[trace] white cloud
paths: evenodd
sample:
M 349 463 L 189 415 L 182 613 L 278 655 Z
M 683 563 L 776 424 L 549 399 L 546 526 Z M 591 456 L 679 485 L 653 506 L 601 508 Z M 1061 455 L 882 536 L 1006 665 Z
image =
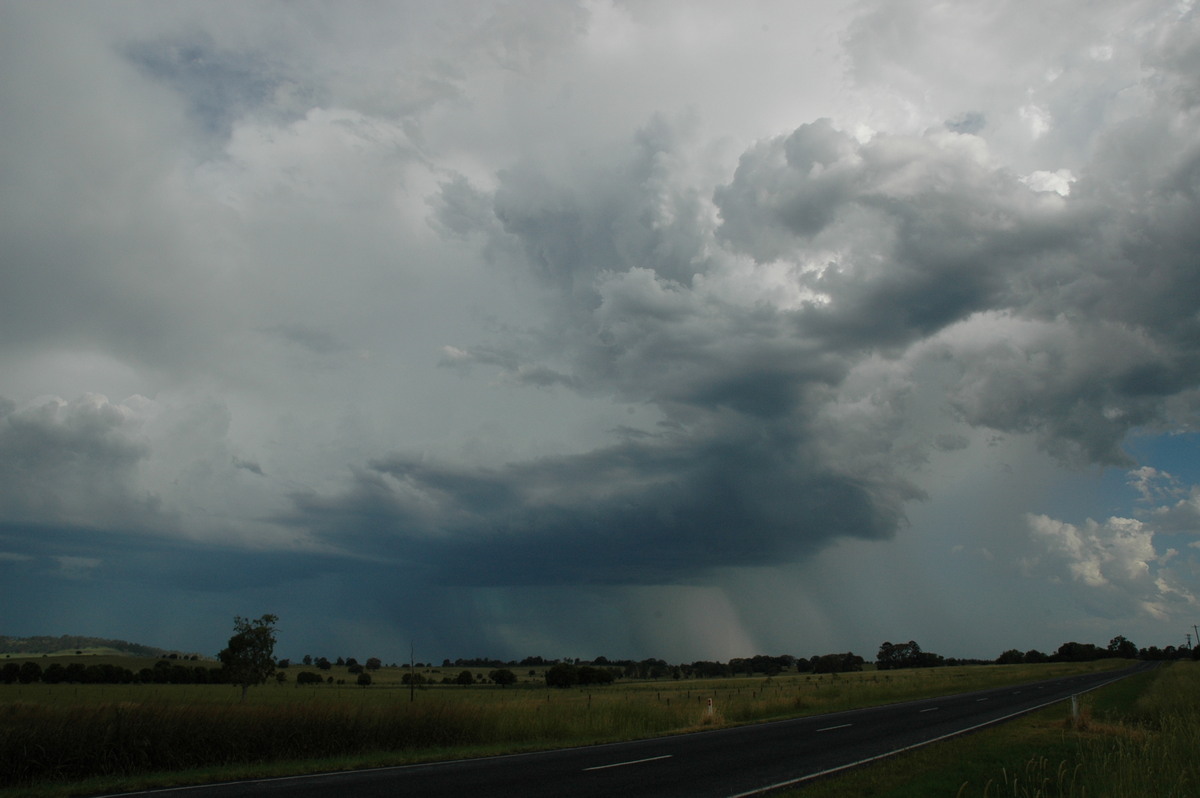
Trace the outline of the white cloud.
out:
M 1088 589 L 1106 591 L 1108 597 L 1127 609 L 1139 607 L 1156 618 L 1164 618 L 1179 611 L 1181 602 L 1187 609 L 1199 603 L 1192 593 L 1180 584 L 1167 567 L 1167 563 L 1178 553 L 1174 550 L 1159 553 L 1154 544 L 1155 535 L 1152 527 L 1136 519 L 1112 517 L 1102 523 L 1088 519 L 1081 527 L 1044 516 L 1031 514 L 1027 518 L 1029 530 L 1040 551 L 1025 563 L 1030 572 L 1064 576 Z

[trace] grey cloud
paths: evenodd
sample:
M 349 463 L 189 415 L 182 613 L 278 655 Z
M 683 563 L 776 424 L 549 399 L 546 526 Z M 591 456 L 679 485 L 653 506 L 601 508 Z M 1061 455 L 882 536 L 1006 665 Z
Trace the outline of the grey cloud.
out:
M 783 259 L 809 262 L 799 279 L 824 301 L 814 300 L 800 317 L 803 328 L 837 347 L 890 349 L 906 345 L 978 312 L 1025 303 L 1030 293 L 1026 275 L 1067 247 L 1072 228 L 1043 208 L 1032 191 L 1009 173 L 980 164 L 969 145 L 926 138 L 880 135 L 861 145 L 823 120 L 761 145 L 743 156 L 731 184 L 719 188 L 714 197 L 724 219 L 719 233 L 734 247 L 761 261 Z
M 347 350 L 348 346 L 330 331 L 302 323 L 292 323 L 276 325 L 266 329 L 265 332 L 277 335 L 294 345 L 318 355 L 336 354 Z
M 960 114 L 950 119 L 946 120 L 945 125 L 947 129 L 960 134 L 977 134 L 983 131 L 987 123 L 986 116 L 980 112 L 972 111 Z
M 807 460 L 799 443 L 783 434 L 730 429 L 710 435 L 626 442 L 580 455 L 549 458 L 487 470 L 436 465 L 400 457 L 380 461 L 356 475 L 354 490 L 338 496 L 297 495 L 288 522 L 317 530 L 329 544 L 428 570 L 442 582 L 477 585 L 603 583 L 653 584 L 695 580 L 721 567 L 761 564 L 808 555 L 839 535 L 882 539 L 894 534 L 903 517 L 902 502 L 916 497 L 915 488 L 883 489 L 869 478 L 831 471 Z
M 200 33 L 190 39 L 182 38 L 133 42 L 127 49 L 130 59 L 153 79 L 161 81 L 182 95 L 192 117 L 203 132 L 211 136 L 228 137 L 233 125 L 242 115 L 258 109 L 270 102 L 281 80 L 276 71 L 261 55 L 224 50 L 216 45 L 210 34 Z
M 249 472 L 259 476 L 266 476 L 260 465 L 257 462 L 234 457 L 233 462 L 235 467 Z
M 969 445 L 969 439 L 962 435 L 951 433 L 943 433 L 935 437 L 935 447 L 943 451 L 956 451 L 966 449 Z
M 0 521 L 52 521 L 90 526 L 119 523 L 142 529 L 158 517 L 158 500 L 152 496 L 140 495 L 134 484 L 135 468 L 150 453 L 147 444 L 140 436 L 137 415 L 126 406 L 111 404 L 105 397 L 91 394 L 69 403 L 55 398 L 18 410 L 9 402 L 0 418 L 0 508 Z
M 576 297 L 584 306 L 593 301 L 592 283 L 599 273 L 639 267 L 652 268 L 661 276 L 688 284 L 695 273 L 704 271 L 702 201 L 693 188 L 677 185 L 672 180 L 670 156 L 686 133 L 670 121 L 657 117 L 636 134 L 632 147 L 612 163 L 602 160 L 578 164 L 579 173 L 564 182 L 528 161 L 500 173 L 500 184 L 494 195 L 493 212 L 506 234 L 516 243 L 530 268 L 544 282 Z M 450 204 L 463 192 L 453 186 Z

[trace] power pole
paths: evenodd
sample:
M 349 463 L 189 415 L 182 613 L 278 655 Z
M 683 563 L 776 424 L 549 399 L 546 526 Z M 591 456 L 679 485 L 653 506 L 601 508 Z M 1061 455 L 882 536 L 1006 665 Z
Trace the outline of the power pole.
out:
M 410 680 L 410 703 L 415 702 L 416 671 L 415 673 L 415 643 L 410 642 L 410 670 L 409 674 Z

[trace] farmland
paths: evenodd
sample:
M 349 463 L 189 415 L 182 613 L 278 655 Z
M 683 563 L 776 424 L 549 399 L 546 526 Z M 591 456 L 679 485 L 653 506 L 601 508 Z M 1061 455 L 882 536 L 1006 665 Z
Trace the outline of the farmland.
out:
M 471 669 L 475 685 L 439 684 L 442 678 L 458 676 L 464 668 L 417 670 L 434 684 L 412 690 L 401 683 L 409 668 L 382 668 L 374 672 L 371 687 L 357 687 L 348 669 L 333 666 L 325 676 L 334 682 L 300 687 L 294 681 L 273 682 L 251 689 L 245 703 L 238 702 L 240 691 L 228 685 L 126 684 L 0 684 L 0 759 L 13 765 L 4 775 L 4 786 L 61 795 L 82 784 L 83 792 L 130 784 L 166 784 L 242 775 L 340 769 L 375 764 L 408 762 L 628 739 L 836 710 L 956 692 L 1123 665 L 1123 660 L 1086 663 L 975 666 L 815 675 L 805 674 L 710 679 L 623 681 L 601 687 L 553 689 L 544 686 L 541 669 L 522 669 L 518 683 L 508 688 L 479 682 L 489 669 Z M 146 667 L 145 661 L 127 660 L 129 669 Z

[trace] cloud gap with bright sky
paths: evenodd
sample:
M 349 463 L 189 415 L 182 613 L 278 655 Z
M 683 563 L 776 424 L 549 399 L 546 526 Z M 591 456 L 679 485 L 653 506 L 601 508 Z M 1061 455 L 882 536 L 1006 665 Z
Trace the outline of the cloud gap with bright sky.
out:
M 1009 648 L 1052 650 L 1069 640 L 1179 646 L 1198 618 L 1200 583 L 1200 15 L 1193 2 L 721 3 L 713 2 L 171 3 L 38 4 L 2 1 L 0 19 L 0 633 L 95 635 L 214 653 L 237 615 L 279 614 L 281 655 L 416 657 L 663 657 L 674 661 L 851 650 L 870 657 L 884 639 L 914 639 L 945 656 L 992 657 Z

